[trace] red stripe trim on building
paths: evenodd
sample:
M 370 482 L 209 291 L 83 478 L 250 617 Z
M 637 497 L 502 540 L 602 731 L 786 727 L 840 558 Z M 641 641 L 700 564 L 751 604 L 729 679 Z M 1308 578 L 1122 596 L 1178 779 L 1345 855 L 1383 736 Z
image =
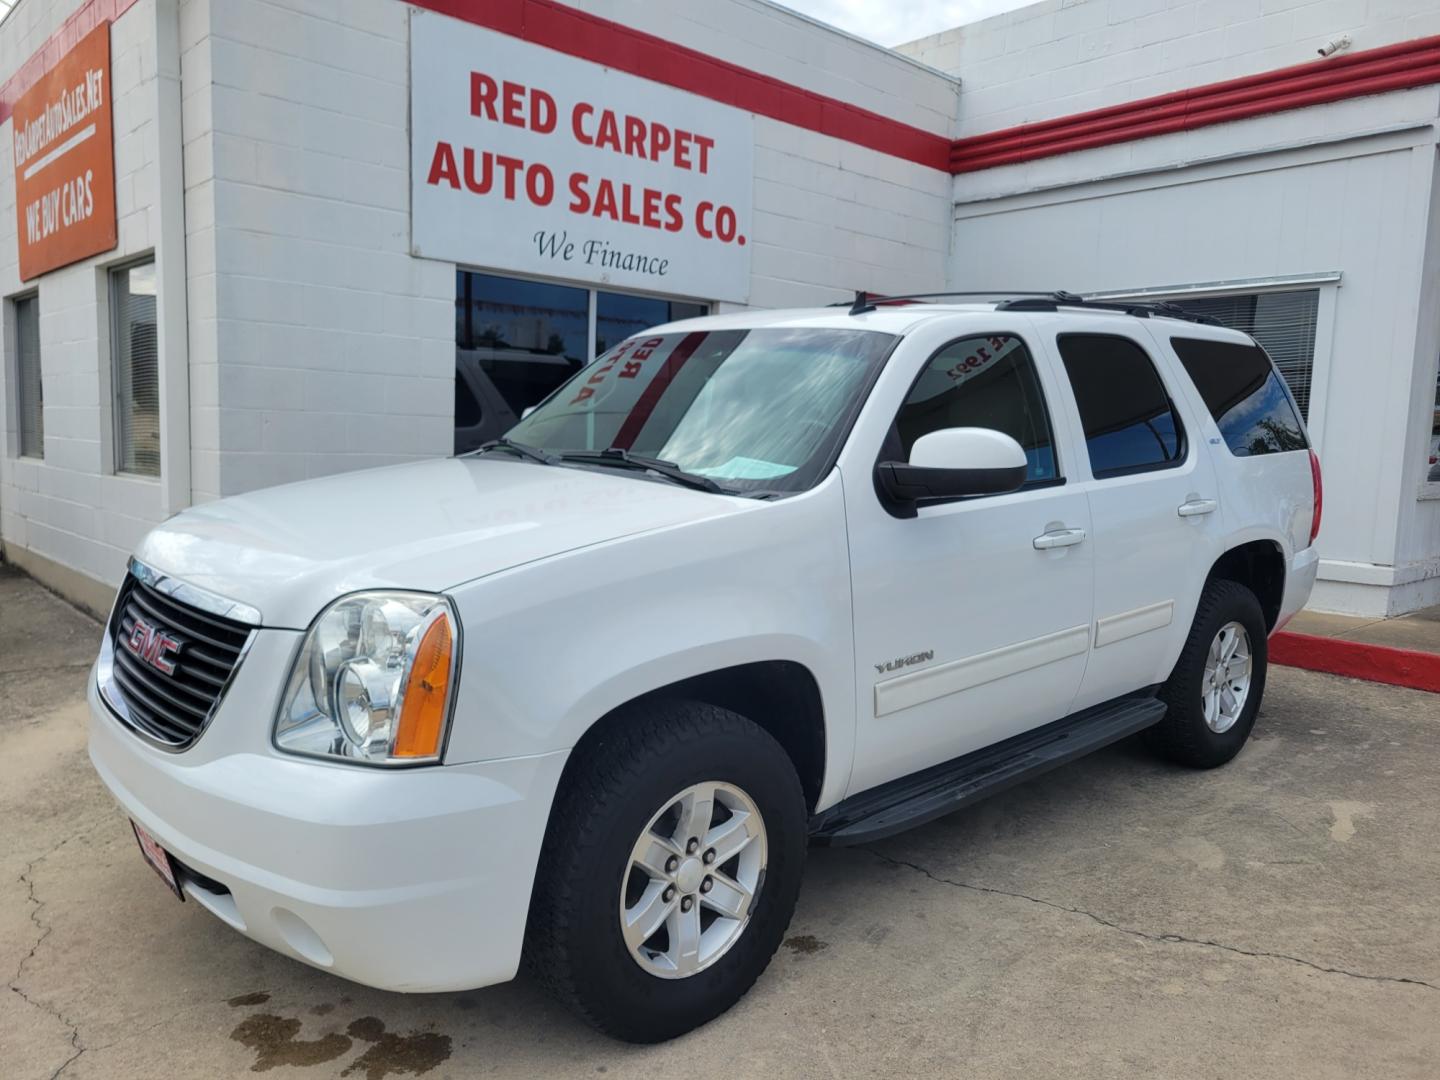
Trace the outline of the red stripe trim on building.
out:
M 113 21 L 130 8 L 137 0 L 89 0 L 68 17 L 65 21 L 45 42 L 0 88 L 0 124 L 9 119 L 19 98 L 32 86 L 84 37 L 97 26 L 106 21 Z
M 1440 693 L 1440 655 L 1348 640 L 1281 631 L 1270 636 L 1267 655 L 1274 663 L 1433 692 Z
M 1433 36 L 1156 96 L 1115 106 L 1024 125 L 954 141 L 950 158 L 950 171 L 960 173 L 1014 164 L 1067 153 L 1361 96 L 1440 83 L 1440 36 Z
M 414 5 L 751 112 L 942 171 L 948 171 L 951 139 L 742 67 L 627 26 L 594 16 L 551 0 L 410 0 Z

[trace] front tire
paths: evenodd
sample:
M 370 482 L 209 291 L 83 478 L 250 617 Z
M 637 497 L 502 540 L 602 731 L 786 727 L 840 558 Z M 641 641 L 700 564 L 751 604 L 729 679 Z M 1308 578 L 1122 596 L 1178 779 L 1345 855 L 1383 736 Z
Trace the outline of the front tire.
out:
M 1165 718 L 1146 733 L 1147 744 L 1163 757 L 1194 768 L 1211 768 L 1227 763 L 1239 753 L 1252 730 L 1264 691 L 1267 669 L 1267 626 L 1258 600 L 1252 591 L 1240 583 L 1214 578 L 1205 586 L 1188 639 L 1171 675 L 1158 696 L 1168 705 Z
M 788 756 L 769 734 L 739 714 L 698 702 L 658 701 L 636 706 L 572 762 L 551 816 L 534 886 L 526 945 L 527 961 L 541 983 L 599 1030 L 630 1042 L 652 1043 L 678 1036 L 720 1015 L 743 996 L 769 963 L 790 921 L 799 891 L 806 846 L 807 811 L 800 783 Z

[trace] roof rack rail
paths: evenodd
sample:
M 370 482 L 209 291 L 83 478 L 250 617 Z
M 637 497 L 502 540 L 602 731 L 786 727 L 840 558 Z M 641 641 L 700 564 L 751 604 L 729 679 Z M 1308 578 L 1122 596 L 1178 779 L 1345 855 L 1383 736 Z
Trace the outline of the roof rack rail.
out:
M 1015 298 L 1019 297 L 1052 298 L 1058 294 L 1054 292 L 1031 292 L 1016 290 L 988 290 L 952 291 L 890 295 L 857 290 L 853 301 L 839 301 L 828 306 L 837 307 L 850 305 L 850 315 L 857 315 L 875 310 L 878 305 L 919 300 L 927 300 L 960 297 L 994 297 Z
M 1217 320 L 1209 316 L 1191 312 L 1171 302 L 1142 302 L 1090 300 L 1076 294 L 1064 292 L 1056 292 L 1045 298 L 1023 297 L 1004 301 L 996 305 L 996 310 L 1017 311 L 1055 311 L 1062 307 L 1072 307 L 1093 310 L 1118 312 L 1140 318 L 1161 317 L 1208 325 L 1221 325 Z
M 1003 297 L 996 305 L 996 310 L 1013 311 L 1055 311 L 1062 307 L 1118 312 L 1141 318 L 1164 317 L 1208 325 L 1222 325 L 1215 318 L 1188 311 L 1173 302 L 1140 302 L 1091 300 L 1077 294 L 1061 290 L 1044 292 L 1009 290 L 955 291 L 893 295 L 876 294 L 857 289 L 853 302 L 843 301 L 830 305 L 836 307 L 849 305 L 849 314 L 858 315 L 873 311 L 883 304 L 962 297 Z

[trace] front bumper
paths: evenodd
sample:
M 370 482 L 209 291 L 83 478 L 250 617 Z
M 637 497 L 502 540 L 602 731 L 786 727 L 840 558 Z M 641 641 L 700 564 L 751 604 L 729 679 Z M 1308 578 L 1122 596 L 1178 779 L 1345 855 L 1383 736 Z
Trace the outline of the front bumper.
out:
M 434 991 L 473 988 L 511 979 L 517 970 L 535 867 L 566 751 L 506 760 L 389 771 L 304 760 L 279 754 L 267 742 L 273 692 L 248 692 L 257 656 L 238 675 L 204 737 L 191 750 L 177 755 L 151 747 L 123 728 L 98 695 L 93 673 L 90 682 L 90 755 L 96 769 L 124 810 L 181 862 L 184 894 L 244 934 L 278 951 L 363 984 L 394 991 Z

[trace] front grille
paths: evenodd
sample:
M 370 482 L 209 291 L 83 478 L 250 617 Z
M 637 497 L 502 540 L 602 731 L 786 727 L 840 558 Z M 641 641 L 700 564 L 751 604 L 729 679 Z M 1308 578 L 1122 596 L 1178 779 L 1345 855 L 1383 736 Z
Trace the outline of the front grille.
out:
M 141 734 L 173 750 L 185 749 L 199 737 L 240 659 L 252 628 L 244 623 L 197 609 L 159 591 L 131 573 L 120 588 L 108 632 L 113 657 L 109 685 L 104 688 L 124 722 Z

